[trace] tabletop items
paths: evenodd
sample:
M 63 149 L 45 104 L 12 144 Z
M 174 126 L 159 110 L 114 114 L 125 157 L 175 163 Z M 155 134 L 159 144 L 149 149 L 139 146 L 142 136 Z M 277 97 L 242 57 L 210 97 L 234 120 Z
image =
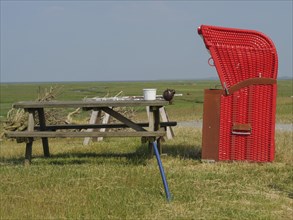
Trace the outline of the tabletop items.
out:
M 171 102 L 176 92 L 174 89 L 166 89 L 163 93 L 163 98 L 167 101 Z

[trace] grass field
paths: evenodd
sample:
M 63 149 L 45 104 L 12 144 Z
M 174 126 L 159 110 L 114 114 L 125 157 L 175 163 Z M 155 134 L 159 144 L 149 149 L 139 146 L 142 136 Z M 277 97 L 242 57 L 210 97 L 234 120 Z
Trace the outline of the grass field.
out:
M 18 144 L 14 141 L 8 140 L 1 140 L 0 145 L 1 158 L 0 171 L 1 178 L 0 191 L 1 198 L 0 219 L 273 219 L 292 219 L 293 213 L 293 150 L 292 131 L 276 131 L 276 150 L 275 161 L 271 163 L 221 162 L 212 164 L 202 163 L 200 159 L 201 143 L 201 130 L 197 128 L 177 127 L 174 130 L 176 137 L 163 143 L 163 153 L 162 160 L 173 199 L 170 203 L 166 202 L 163 185 L 155 158 L 151 159 L 147 157 L 148 150 L 146 145 L 140 143 L 139 138 L 109 138 L 101 142 L 94 142 L 87 146 L 82 146 L 82 139 L 50 139 L 52 157 L 44 160 L 40 141 L 36 141 L 33 148 L 33 164 L 28 167 L 23 167 L 24 153 L 24 144 Z M 63 100 L 79 100 L 85 97 L 99 96 L 103 97 L 108 93 L 114 95 L 121 91 L 126 95 L 141 95 L 141 88 L 152 87 L 158 88 L 159 93 L 168 88 L 174 88 L 178 93 L 182 93 L 183 97 L 176 97 L 174 104 L 169 106 L 167 110 L 171 120 L 180 121 L 200 120 L 202 116 L 203 88 L 212 88 L 219 83 L 215 81 L 183 81 L 181 82 L 168 82 L 72 83 L 58 84 L 63 86 L 63 93 L 57 98 Z M 51 84 L 1 84 L 1 130 L 7 113 L 13 102 L 24 100 L 34 100 L 38 91 L 53 85 Z M 277 123 L 292 123 L 292 81 L 279 81 L 278 92 Z M 139 119 L 145 117 L 144 109 L 140 109 L 136 114 Z M 82 117 L 89 117 L 86 113 Z

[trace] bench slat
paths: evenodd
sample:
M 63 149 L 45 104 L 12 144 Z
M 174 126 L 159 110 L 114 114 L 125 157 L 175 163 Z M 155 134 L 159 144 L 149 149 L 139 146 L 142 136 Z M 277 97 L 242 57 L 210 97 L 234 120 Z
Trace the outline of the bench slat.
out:
M 50 138 L 58 138 L 69 137 L 73 138 L 88 137 L 155 137 L 164 136 L 166 132 L 161 130 L 159 131 L 146 131 L 124 132 L 67 132 L 69 131 L 64 132 L 44 131 L 32 131 L 34 132 L 26 131 L 22 131 L 6 132 L 5 135 L 10 138 L 41 138 L 45 137 Z
M 83 124 L 77 125 L 69 124 L 65 124 L 63 125 L 48 125 L 46 126 L 46 130 L 50 130 L 67 129 L 80 129 L 99 128 L 124 128 L 128 127 L 127 125 L 123 124 Z M 161 122 L 159 127 L 176 126 L 177 124 L 177 122 Z M 148 127 L 149 125 L 149 123 L 137 123 L 139 126 L 144 127 Z M 36 131 L 37 130 L 40 130 L 40 126 L 35 126 Z

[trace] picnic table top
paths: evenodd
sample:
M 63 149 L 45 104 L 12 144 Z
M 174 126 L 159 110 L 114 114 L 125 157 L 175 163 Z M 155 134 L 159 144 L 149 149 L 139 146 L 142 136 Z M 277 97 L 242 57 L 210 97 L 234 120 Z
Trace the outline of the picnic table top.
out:
M 13 104 L 13 108 L 23 108 L 27 109 L 42 108 L 66 108 L 64 107 L 73 108 L 79 108 L 77 107 L 85 108 L 89 108 L 110 107 L 117 107 L 138 106 L 165 106 L 169 104 L 169 102 L 164 100 L 159 99 L 155 100 L 144 100 L 140 99 L 134 100 L 119 100 L 121 99 L 113 100 L 103 100 L 85 99 L 87 100 L 77 101 L 24 101 L 18 102 Z

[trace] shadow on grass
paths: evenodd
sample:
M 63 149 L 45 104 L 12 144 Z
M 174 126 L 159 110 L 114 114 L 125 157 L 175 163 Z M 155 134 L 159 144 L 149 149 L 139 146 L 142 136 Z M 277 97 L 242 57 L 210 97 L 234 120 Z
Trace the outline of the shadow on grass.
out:
M 72 153 L 64 153 L 56 154 L 51 156 L 48 162 L 50 164 L 58 165 L 77 164 L 82 164 L 91 163 L 95 164 L 112 163 L 116 163 L 138 165 L 145 165 L 147 160 L 149 155 L 140 153 L 135 152 L 123 153 L 115 153 L 111 152 L 107 153 L 99 153 L 89 152 L 85 153 L 79 152 L 76 152 Z
M 85 164 L 91 164 L 116 163 L 136 165 L 146 165 L 148 160 L 151 158 L 149 154 L 149 148 L 145 145 L 141 145 L 135 152 L 117 153 L 111 152 L 107 153 L 85 152 L 68 152 L 53 154 L 49 158 L 45 158 L 42 156 L 34 156 L 32 159 L 32 164 L 50 164 L 54 165 Z M 163 155 L 165 155 L 182 159 L 188 159 L 201 160 L 201 150 L 200 146 L 186 145 L 171 145 L 162 143 L 163 151 Z M 7 159 L 2 157 L 0 160 L 0 165 L 20 165 L 24 164 L 24 157 L 19 157 L 11 158 Z
M 0 160 L 0 166 L 9 165 L 20 165 L 24 164 L 24 157 L 10 158 L 9 159 L 1 157 Z
M 200 160 L 201 158 L 201 148 L 200 146 L 188 145 L 168 145 L 164 146 L 163 144 L 163 154 L 167 154 L 167 156 L 178 157 L 181 159 L 189 159 Z
M 48 158 L 41 156 L 34 156 L 32 159 L 32 164 L 44 165 L 48 164 L 55 165 L 70 165 L 74 164 L 78 165 L 83 164 L 88 164 L 92 163 L 92 164 L 115 163 L 121 163 L 142 165 L 146 163 L 149 158 L 147 154 L 139 154 L 135 152 L 129 153 L 87 153 L 76 152 L 72 153 L 63 153 L 53 154 Z M 0 158 L 0 166 L 9 165 L 24 165 L 25 157 L 19 157 L 17 158 Z

